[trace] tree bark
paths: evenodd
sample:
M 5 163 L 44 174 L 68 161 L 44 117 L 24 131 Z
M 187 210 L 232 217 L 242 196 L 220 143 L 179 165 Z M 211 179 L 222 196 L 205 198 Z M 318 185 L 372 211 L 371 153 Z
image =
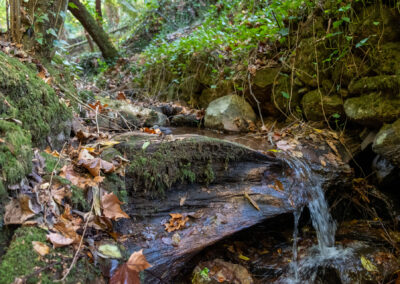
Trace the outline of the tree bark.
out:
M 13 42 L 20 44 L 22 44 L 25 50 L 31 50 L 45 58 L 50 59 L 54 52 L 54 41 L 58 36 L 59 32 L 63 26 L 64 22 L 61 12 L 66 11 L 68 2 L 68 0 L 55 0 L 51 1 L 37 0 L 21 1 L 23 0 L 10 0 L 10 33 Z
M 96 8 L 95 6 L 96 13 L 96 17 L 97 23 L 101 26 L 102 26 L 102 22 L 103 18 L 102 13 L 102 5 L 101 0 L 96 0 Z
M 74 16 L 82 25 L 85 29 L 90 35 L 94 41 L 98 46 L 105 60 L 113 60 L 118 57 L 118 52 L 111 42 L 109 37 L 105 31 L 97 24 L 94 18 L 87 10 L 83 4 L 78 0 L 70 0 L 70 3 L 74 3 L 74 6 L 68 6 L 68 8 Z

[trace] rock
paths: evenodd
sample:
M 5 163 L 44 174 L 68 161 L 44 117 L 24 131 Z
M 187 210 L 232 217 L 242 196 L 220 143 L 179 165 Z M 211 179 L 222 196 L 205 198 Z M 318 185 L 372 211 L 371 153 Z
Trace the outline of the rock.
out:
M 376 92 L 370 94 L 359 97 L 351 98 L 347 99 L 344 104 L 344 109 L 347 116 L 349 118 L 355 122 L 365 126 L 376 127 L 380 127 L 384 123 L 391 123 L 400 117 L 400 94 L 394 96 L 390 94 L 383 94 Z
M 378 154 L 391 161 L 395 165 L 399 167 L 400 165 L 400 119 L 392 124 L 389 124 L 382 127 L 378 133 L 374 141 L 372 148 L 374 152 Z
M 392 91 L 395 93 L 399 93 L 400 87 L 400 76 L 392 75 L 379 75 L 381 76 L 368 77 L 364 77 L 358 80 L 352 81 L 349 86 L 348 89 L 351 94 L 361 94 L 370 93 L 376 91 Z
M 168 125 L 168 119 L 165 115 L 161 113 L 148 108 L 144 108 L 144 107 L 126 104 L 117 109 L 128 121 L 136 125 L 150 127 L 154 125 L 164 126 Z
M 302 98 L 301 103 L 305 117 L 310 121 L 321 121 L 326 119 L 330 119 L 334 114 L 344 115 L 343 108 L 343 103 L 341 98 L 337 95 L 330 96 L 326 96 L 322 95 L 323 110 L 321 104 L 321 94 L 317 89 L 308 93 Z M 323 116 L 325 112 L 325 117 Z
M 201 121 L 196 118 L 196 115 L 192 114 L 187 114 L 189 115 L 183 114 L 178 114 L 171 119 L 171 125 L 174 126 L 182 126 L 195 127 L 199 126 L 200 122 Z
M 256 119 L 256 115 L 249 103 L 247 103 L 245 99 L 239 96 L 235 95 L 229 95 L 220 98 L 210 103 L 206 111 L 205 120 L 205 127 L 209 128 L 229 131 L 236 132 L 245 131 L 246 129 L 245 125 L 246 125 L 250 122 L 255 123 Z
M 373 62 L 375 67 L 375 71 L 380 74 L 393 74 L 400 75 L 400 42 L 390 42 L 382 45 L 380 49 L 376 49 L 375 51 L 371 53 L 370 58 L 371 62 Z
M 201 94 L 199 98 L 197 103 L 200 108 L 207 108 L 210 102 L 224 96 L 234 93 L 234 89 L 232 83 L 232 82 L 221 81 L 221 82 L 217 84 L 215 88 L 212 88 L 204 89 Z
M 280 68 L 262 68 L 264 69 L 257 70 L 256 74 L 253 80 L 254 87 L 255 86 L 260 88 L 264 88 L 273 84 L 277 76 L 280 71 Z
M 215 284 L 223 282 L 224 283 L 250 284 L 254 283 L 252 278 L 250 274 L 247 269 L 243 266 L 238 264 L 234 264 L 230 262 L 227 262 L 221 259 L 215 259 L 215 260 L 204 262 L 195 267 L 193 274 L 192 284 Z
M 397 182 L 400 176 L 400 174 L 397 168 L 388 160 L 384 158 L 379 155 L 377 155 L 374 159 L 372 165 L 372 169 L 380 186 L 381 186 L 386 188 L 392 184 L 397 184 Z

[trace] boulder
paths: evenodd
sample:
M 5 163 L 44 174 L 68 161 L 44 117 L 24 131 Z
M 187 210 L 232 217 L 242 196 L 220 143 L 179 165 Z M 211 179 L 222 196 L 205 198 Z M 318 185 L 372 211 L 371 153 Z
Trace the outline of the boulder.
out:
M 378 133 L 375 139 L 372 147 L 373 151 L 387 159 L 391 161 L 395 165 L 399 167 L 400 165 L 400 118 L 392 124 L 384 125 Z
M 169 124 L 167 116 L 161 113 L 148 108 L 133 105 L 129 104 L 125 104 L 120 106 L 117 110 L 127 121 L 135 125 L 150 127 L 156 125 L 161 126 L 165 126 Z
M 375 92 L 364 96 L 351 98 L 347 99 L 344 104 L 344 109 L 347 117 L 356 122 L 362 125 L 373 127 L 380 127 L 384 123 L 391 123 L 400 117 L 400 95 L 384 94 Z
M 206 111 L 205 120 L 205 127 L 214 129 L 230 131 L 235 132 L 245 131 L 249 123 L 255 123 L 256 119 L 256 115 L 254 111 L 248 102 L 243 98 L 239 96 L 235 95 L 229 95 L 220 98 L 211 102 Z
M 336 95 L 328 96 L 322 95 L 322 106 L 321 103 L 321 95 L 318 90 L 314 90 L 304 95 L 301 101 L 302 106 L 305 117 L 310 121 L 321 121 L 327 119 L 329 119 L 335 114 L 343 115 L 343 102 L 340 96 Z
M 234 91 L 233 85 L 231 81 L 222 81 L 217 84 L 215 88 L 212 88 L 204 89 L 201 94 L 197 102 L 199 107 L 205 109 L 212 101 L 235 92 Z

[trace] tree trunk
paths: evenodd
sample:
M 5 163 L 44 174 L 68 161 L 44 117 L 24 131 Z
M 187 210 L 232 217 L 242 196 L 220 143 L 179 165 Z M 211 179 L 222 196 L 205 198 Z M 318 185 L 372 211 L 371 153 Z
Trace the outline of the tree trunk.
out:
M 96 17 L 97 23 L 101 26 L 102 26 L 102 22 L 103 18 L 102 13 L 102 7 L 101 0 L 96 0 L 96 8 L 95 6 L 96 13 Z
M 23 45 L 24 49 L 33 51 L 47 58 L 51 58 L 53 54 L 54 40 L 57 39 L 59 31 L 60 31 L 64 23 L 64 18 L 62 14 L 67 8 L 68 0 L 55 0 L 51 1 L 37 0 L 21 1 L 23 0 L 10 0 L 10 33 L 13 42 Z
M 94 18 L 87 10 L 83 4 L 78 0 L 70 0 L 70 4 L 71 3 L 75 4 L 71 7 L 72 6 L 68 6 L 68 8 L 75 18 L 79 21 L 95 42 L 98 46 L 105 60 L 113 60 L 118 57 L 118 52 L 111 42 L 109 37 L 105 31 L 97 24 Z

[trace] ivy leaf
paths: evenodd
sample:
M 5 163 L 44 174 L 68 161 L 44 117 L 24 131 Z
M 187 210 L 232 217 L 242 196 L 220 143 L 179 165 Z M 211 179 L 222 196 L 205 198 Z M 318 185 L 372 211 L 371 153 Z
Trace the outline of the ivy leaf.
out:
M 369 37 L 363 39 L 358 43 L 356 44 L 356 48 L 358 48 L 364 46 L 365 44 L 369 39 Z
M 46 32 L 49 34 L 53 35 L 54 37 L 58 37 L 57 33 L 56 32 L 53 28 L 49 28 Z
M 69 2 L 68 5 L 69 7 L 74 9 L 78 9 L 78 6 L 75 4 L 71 2 Z
M 290 97 L 290 96 L 287 92 L 283 91 L 281 92 L 283 97 L 287 99 L 291 98 Z

